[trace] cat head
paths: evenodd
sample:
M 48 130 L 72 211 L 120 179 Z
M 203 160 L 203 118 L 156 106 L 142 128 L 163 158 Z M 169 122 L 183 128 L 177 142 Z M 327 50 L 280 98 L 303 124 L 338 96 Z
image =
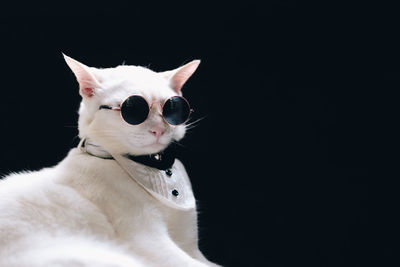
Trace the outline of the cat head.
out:
M 79 84 L 79 92 L 82 97 L 79 113 L 79 135 L 80 139 L 89 138 L 110 152 L 122 154 L 128 153 L 134 155 L 139 155 L 156 153 L 164 149 L 173 141 L 178 141 L 185 136 L 185 125 L 171 125 L 164 121 L 160 104 L 152 104 L 147 120 L 138 125 L 131 125 L 125 122 L 120 115 L 120 111 L 107 109 L 98 109 L 102 105 L 118 107 L 123 100 L 132 95 L 140 95 L 145 98 L 148 103 L 162 103 L 167 99 L 173 96 L 182 96 L 182 87 L 198 67 L 200 60 L 195 60 L 185 65 L 173 70 L 158 73 L 144 67 L 123 65 L 112 68 L 99 69 L 87 66 L 65 55 L 66 62 L 76 77 Z

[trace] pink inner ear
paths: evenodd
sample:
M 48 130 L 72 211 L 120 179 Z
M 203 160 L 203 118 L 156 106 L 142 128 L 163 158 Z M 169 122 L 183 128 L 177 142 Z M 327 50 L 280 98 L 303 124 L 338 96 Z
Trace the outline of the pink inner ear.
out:
M 92 77 L 88 77 L 88 73 L 84 73 L 76 76 L 80 78 L 77 78 L 79 85 L 80 89 L 80 93 L 82 96 L 91 97 L 95 95 L 95 91 L 96 85 L 98 88 L 98 85 L 96 81 Z
M 95 77 L 91 72 L 89 68 L 85 65 L 65 55 L 64 56 L 66 62 L 75 75 L 80 87 L 80 94 L 85 97 L 90 97 L 94 96 L 95 92 L 95 88 L 97 88 L 101 87 L 99 83 Z
M 171 79 L 171 83 L 173 84 L 173 89 L 178 92 L 180 92 L 184 84 L 187 80 L 186 76 L 181 75 L 177 74 Z
M 82 94 L 88 97 L 92 97 L 94 94 L 94 89 L 92 88 L 85 87 L 80 89 L 81 93 Z
M 178 70 L 173 76 L 171 79 L 171 84 L 173 88 L 177 93 L 181 93 L 181 89 L 186 82 L 192 75 L 196 70 L 199 64 L 200 64 L 200 60 L 195 60 L 178 69 Z

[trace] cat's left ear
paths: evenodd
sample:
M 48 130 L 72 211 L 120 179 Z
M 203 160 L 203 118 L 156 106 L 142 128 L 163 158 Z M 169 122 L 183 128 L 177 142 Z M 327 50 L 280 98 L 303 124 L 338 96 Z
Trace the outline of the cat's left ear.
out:
M 82 97 L 89 98 L 95 95 L 95 88 L 100 88 L 101 86 L 99 82 L 96 78 L 91 71 L 89 67 L 81 63 L 74 59 L 63 54 L 65 60 L 67 64 L 75 75 L 80 87 L 80 93 Z
M 169 80 L 171 86 L 175 91 L 177 93 L 181 95 L 181 90 L 183 86 L 196 70 L 200 64 L 200 60 L 194 60 L 174 70 L 168 71 L 166 71 L 162 73 L 165 78 Z

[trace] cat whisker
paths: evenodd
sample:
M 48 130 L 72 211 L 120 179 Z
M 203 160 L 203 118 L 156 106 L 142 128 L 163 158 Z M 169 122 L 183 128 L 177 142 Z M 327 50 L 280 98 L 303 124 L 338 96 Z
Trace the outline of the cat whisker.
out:
M 190 123 L 186 124 L 186 130 L 188 130 L 192 129 L 197 126 L 197 124 L 201 121 L 207 117 L 205 116 L 203 117 L 202 117 Z

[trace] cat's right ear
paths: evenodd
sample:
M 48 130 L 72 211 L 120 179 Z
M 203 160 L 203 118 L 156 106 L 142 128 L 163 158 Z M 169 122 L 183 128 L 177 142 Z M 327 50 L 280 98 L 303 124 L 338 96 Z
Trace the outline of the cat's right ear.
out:
M 95 95 L 95 88 L 100 88 L 101 86 L 99 82 L 96 78 L 91 72 L 89 67 L 79 62 L 74 59 L 63 54 L 63 56 L 67 64 L 75 75 L 80 87 L 80 94 L 82 97 L 89 98 Z

